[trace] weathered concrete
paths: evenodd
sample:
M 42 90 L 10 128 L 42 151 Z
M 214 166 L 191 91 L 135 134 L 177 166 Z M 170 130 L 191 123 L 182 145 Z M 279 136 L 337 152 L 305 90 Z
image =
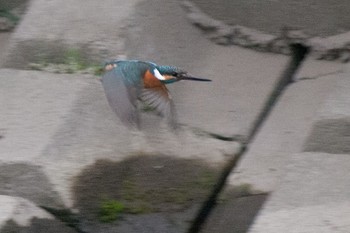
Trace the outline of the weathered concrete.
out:
M 204 225 L 201 233 L 211 233 L 215 232 L 222 233 L 246 233 L 252 223 L 254 218 L 266 200 L 267 195 L 256 195 L 254 196 L 228 197 L 228 199 L 218 203 L 214 210 L 211 212 L 210 216 Z
M 295 76 L 295 82 L 290 85 L 284 92 L 266 120 L 249 145 L 250 146 L 237 166 L 228 178 L 226 190 L 223 195 L 224 198 L 229 200 L 237 198 L 229 192 L 234 187 L 240 189 L 243 187 L 250 187 L 246 191 L 246 195 L 265 193 L 270 193 L 276 190 L 281 183 L 286 171 L 286 168 L 290 162 L 290 155 L 296 153 L 303 151 L 304 144 L 312 127 L 313 122 L 328 93 L 333 90 L 336 81 L 340 79 L 339 75 L 342 71 L 343 65 L 321 61 L 315 61 L 311 59 L 307 59 Z M 237 227 L 232 224 L 232 218 L 237 219 L 235 209 L 224 208 L 225 202 L 216 208 L 205 227 L 205 231 L 208 232 L 216 227 L 224 232 L 230 232 Z M 253 207 L 246 207 L 253 211 L 258 211 L 259 205 Z M 215 219 L 220 219 L 220 221 L 215 221 Z
M 302 63 L 299 68 L 296 72 L 293 80 L 297 82 L 298 81 L 303 81 L 319 79 L 328 78 L 328 76 L 342 73 L 345 69 L 344 64 L 333 62 L 319 60 L 315 60 L 311 57 L 310 56 L 305 58 L 305 59 Z
M 289 163 L 286 176 L 281 185 L 272 195 L 249 231 L 251 233 L 275 233 L 279 232 L 302 233 L 326 233 L 330 232 L 341 233 L 349 232 L 350 226 L 350 210 L 349 199 L 350 191 L 348 183 L 348 172 L 350 168 L 350 158 L 348 154 L 339 154 L 335 155 L 323 153 L 302 153 L 289 156 Z
M 117 56 L 124 53 L 123 48 L 124 41 L 123 36 L 123 31 L 128 25 L 128 18 L 132 12 L 134 6 L 138 0 L 130 1 L 117 1 L 109 0 L 102 3 L 93 0 L 85 1 L 83 5 L 80 1 L 66 1 L 64 5 L 70 7 L 64 7 L 60 1 L 32 0 L 24 19 L 16 29 L 12 39 L 12 43 L 10 47 L 7 51 L 7 58 L 3 65 L 7 67 L 26 68 L 30 62 L 62 62 L 67 51 L 74 49 L 80 53 L 83 58 L 90 62 L 100 64 L 104 59 Z
M 227 159 L 238 150 L 238 143 L 222 141 L 208 136 L 201 131 L 197 132 L 188 127 L 182 127 L 177 134 L 169 132 L 167 126 L 159 121 L 159 117 L 147 114 L 142 114 L 144 133 L 136 136 L 121 124 L 109 107 L 103 92 L 100 82 L 96 77 L 77 75 L 63 75 L 34 71 L 20 71 L 4 69 L 0 71 L 1 93 L 1 106 L 2 111 L 1 120 L 0 159 L 2 163 L 0 175 L 2 186 L 0 193 L 4 194 L 21 196 L 33 201 L 38 204 L 57 208 L 72 207 L 74 203 L 74 195 L 72 187 L 77 177 L 86 166 L 94 164 L 97 160 L 106 159 L 113 161 L 118 161 L 136 154 L 162 154 L 181 159 L 188 158 L 206 161 L 208 167 L 222 166 Z M 194 216 L 185 213 L 175 214 L 171 219 L 182 219 L 181 215 Z M 150 164 L 145 166 L 163 166 L 161 162 L 154 165 Z M 16 173 L 10 169 L 21 169 Z M 167 222 L 169 218 L 160 218 Z M 182 228 L 186 227 L 180 224 Z
M 107 104 L 100 82 L 95 78 L 89 76 L 61 75 L 32 71 L 1 70 L 0 74 L 1 88 L 1 108 L 3 112 L 1 116 L 1 162 L 27 162 L 42 165 L 45 169 L 49 169 L 49 177 L 61 177 L 69 191 L 69 182 L 66 183 L 68 177 L 72 176 L 71 172 L 77 173 L 81 167 L 102 158 L 121 158 L 136 150 L 131 144 L 133 136 L 125 127 L 121 125 Z M 184 129 L 177 138 L 176 134 L 170 133 L 164 125 L 158 121 L 159 118 L 145 116 L 145 131 L 153 136 L 145 140 L 141 134 L 137 139 L 145 141 L 137 150 L 152 153 L 165 153 L 176 154 L 181 157 L 188 157 L 195 156 L 206 159 L 214 163 L 220 163 L 226 159 L 225 155 L 234 153 L 237 149 L 237 144 L 218 140 L 204 135 L 197 135 L 190 130 Z M 174 139 L 165 142 L 162 138 L 170 138 Z M 154 123 L 159 125 L 155 131 Z
M 17 233 L 26 232 L 48 232 L 55 233 L 53 232 L 68 233 L 73 233 L 76 232 L 67 227 L 62 223 L 54 219 L 52 215 L 37 206 L 31 202 L 25 199 L 19 197 L 15 197 L 0 195 L 1 214 L 0 215 L 0 232 L 19 232 Z
M 9 43 L 11 34 L 8 32 L 1 32 L 0 35 L 0 47 L 1 51 L 0 56 L 0 65 L 5 57 L 5 55 L 4 51 L 7 47 Z
M 188 22 L 185 11 L 177 1 L 169 1 L 153 0 L 141 2 L 137 5 L 135 18 L 129 32 L 126 45 L 128 57 L 141 59 L 152 60 L 161 64 L 171 64 L 179 66 L 197 76 L 213 79 L 213 83 L 182 82 L 170 87 L 178 112 L 180 122 L 186 124 L 228 137 L 239 134 L 246 137 L 252 124 L 257 116 L 265 100 L 270 93 L 277 79 L 288 62 L 288 57 L 280 55 L 265 54 L 247 50 L 235 46 L 224 47 L 211 43 L 208 39 L 204 38 L 201 32 Z M 151 16 L 145 12 L 157 11 L 157 14 Z
M 336 80 L 340 77 L 336 74 L 325 76 L 319 79 L 299 81 L 290 85 L 274 108 L 269 117 L 255 137 L 250 146 L 243 159 L 233 172 L 229 179 L 229 184 L 234 185 L 238 185 L 247 183 L 252 185 L 256 191 L 263 192 L 272 192 L 279 183 L 281 178 L 285 171 L 285 167 L 289 162 L 289 156 L 294 153 L 301 152 L 306 139 L 311 128 L 315 116 L 327 94 L 331 90 Z M 300 70 L 303 78 L 308 73 Z M 322 75 L 322 69 L 318 71 Z
M 21 71 L 2 69 L 0 73 L 1 90 L 0 107 L 2 111 L 0 118 L 1 129 L 0 133 L 1 137 L 0 143 L 1 159 L 2 162 L 20 162 L 24 161 L 32 162 L 50 142 L 51 138 L 58 129 L 67 116 L 73 104 L 78 92 L 88 85 L 92 79 L 82 77 L 78 78 L 71 75 L 58 75 L 46 73 Z
M 205 35 L 214 42 L 221 45 L 237 45 L 252 49 L 259 51 L 270 52 L 282 54 L 291 54 L 289 45 L 292 43 L 300 43 L 311 48 L 311 54 L 314 59 L 331 60 L 336 60 L 342 62 L 348 62 L 350 59 L 349 44 L 349 33 L 340 26 L 344 21 L 339 14 L 335 16 L 331 13 L 336 8 L 344 6 L 344 10 L 347 6 L 345 1 L 335 4 L 330 7 L 322 1 L 313 2 L 313 9 L 302 17 L 294 18 L 296 13 L 298 14 L 306 9 L 308 5 L 307 1 L 303 1 L 291 4 L 287 1 L 279 1 L 272 4 L 263 2 L 249 3 L 249 6 L 244 6 L 245 10 L 242 11 L 243 2 L 236 6 L 237 3 L 225 2 L 219 3 L 211 1 L 193 1 L 199 4 L 197 5 L 188 0 L 183 0 L 183 6 L 188 11 L 187 18 L 195 25 L 202 29 Z M 256 11 L 257 15 L 261 14 L 264 19 L 252 20 L 247 15 L 250 10 L 256 9 L 256 7 L 263 8 Z M 230 23 L 225 20 L 221 21 L 216 17 L 219 13 L 219 19 L 225 14 L 221 11 L 228 12 L 229 20 L 235 20 L 235 16 L 243 17 L 243 19 Z M 303 23 L 302 27 L 297 27 L 297 19 L 302 20 L 310 16 L 310 23 L 318 22 L 316 26 L 312 26 L 307 23 Z M 268 22 L 276 14 L 282 14 L 279 19 L 272 22 Z M 265 26 L 273 28 L 274 33 L 269 30 L 262 30 Z M 325 20 L 321 22 L 313 18 L 321 17 Z M 288 25 L 287 21 L 293 21 L 292 25 Z M 275 23 L 283 25 L 274 26 Z M 329 17 L 323 16 L 330 13 Z M 326 33 L 329 37 L 323 37 Z M 281 13 L 285 11 L 289 13 Z M 235 12 L 237 9 L 239 13 Z
M 338 75 L 340 79 L 336 84 L 334 88 L 326 100 L 313 124 L 313 128 L 305 144 L 304 150 L 309 151 L 324 152 L 334 154 L 346 154 L 350 153 L 349 123 L 350 119 L 350 110 L 349 112 L 350 96 L 349 91 L 350 83 L 348 78 L 349 74 L 347 69 L 345 72 Z
M 207 1 L 195 0 L 190 0 L 196 4 L 206 13 L 217 19 L 232 25 L 236 24 L 260 30 L 272 34 L 279 34 L 284 27 L 288 27 L 300 29 L 313 35 L 327 36 L 341 33 L 350 29 L 347 14 L 349 10 L 349 3 L 345 0 L 340 0 L 333 4 L 329 4 L 328 0 L 305 0 L 296 2 L 292 2 L 288 0 L 270 1 L 259 1 L 255 0 L 249 1 L 238 1 L 232 2 L 223 0 L 215 1 L 211 0 Z
M 251 165 L 250 169 L 259 175 L 259 181 L 252 176 L 249 177 L 249 169 L 243 170 L 242 175 L 233 173 L 231 181 L 235 182 L 244 180 L 255 185 L 266 192 L 274 191 L 249 232 L 347 232 L 350 228 L 348 220 L 350 213 L 347 199 L 349 192 L 345 177 L 350 165 L 349 156 L 348 126 L 349 100 L 348 89 L 350 84 L 348 80 L 348 70 L 346 66 L 342 70 L 330 75 L 322 75 L 322 69 L 317 70 L 320 74 L 310 80 L 298 81 L 305 87 L 308 82 L 322 83 L 329 79 L 327 88 L 323 90 L 324 99 L 321 104 L 314 105 L 308 104 L 309 110 L 315 107 L 314 114 L 310 116 L 299 144 L 292 147 L 298 148 L 298 152 L 309 151 L 315 153 L 302 153 L 293 155 L 294 150 L 289 150 L 287 145 L 292 142 L 291 137 L 280 153 L 270 160 L 264 155 L 264 160 L 269 162 L 268 166 L 261 166 L 262 162 L 256 157 L 255 162 L 259 161 L 260 167 Z M 242 162 L 243 166 L 251 154 L 248 153 Z M 262 167 L 266 167 L 265 172 L 259 173 Z M 266 125 L 273 119 L 272 115 Z M 264 127 L 260 133 L 264 133 Z M 283 159 L 284 163 L 278 163 Z M 252 148 L 257 145 L 253 143 Z M 297 134 L 300 138 L 301 133 Z M 321 92 L 320 88 L 316 89 Z
M 54 208 L 65 208 L 61 197 L 55 190 L 49 179 L 40 166 L 27 163 L 18 163 L 2 164 L 1 162 L 0 169 L 0 195 L 6 195 L 20 197 L 24 198 L 34 203 L 39 206 L 44 206 Z
M 204 160 L 210 166 L 221 166 L 239 148 L 237 143 L 224 141 L 209 137 L 206 131 L 229 137 L 239 134 L 246 136 L 262 105 L 287 61 L 287 57 L 262 54 L 234 47 L 228 50 L 212 43 L 206 39 L 185 20 L 183 9 L 175 2 L 160 2 L 156 0 L 141 3 L 136 6 L 132 26 L 127 34 L 128 57 L 154 60 L 160 63 L 177 65 L 196 75 L 211 78 L 215 81 L 209 84 L 185 82 L 175 84 L 170 87 L 178 112 L 179 122 L 184 125 L 177 135 L 171 133 L 165 125 L 159 122 L 159 118 L 144 113 L 142 127 L 146 136 L 140 135 L 135 136 L 122 126 L 108 106 L 99 81 L 89 76 L 48 74 L 43 72 L 3 70 L 1 75 L 3 102 L 5 113 L 2 117 L 2 161 L 7 163 L 16 161 L 38 165 L 47 176 L 53 191 L 47 195 L 53 197 L 56 192 L 66 207 L 74 207 L 74 195 L 72 186 L 83 169 L 101 159 L 119 161 L 138 153 L 164 154 L 168 156 Z M 34 60 L 26 59 L 33 54 L 33 47 L 39 54 L 59 48 L 60 52 L 66 48 L 60 43 L 53 42 L 58 38 L 73 44 L 81 39 L 82 31 L 74 31 L 75 26 L 81 27 L 78 20 L 75 24 L 70 22 L 71 18 L 63 19 L 63 13 L 52 14 L 49 8 L 55 5 L 37 6 L 40 1 L 35 0 L 32 4 L 23 22 L 14 34 L 12 48 L 19 46 L 18 50 L 12 50 L 8 65 L 17 67 Z M 186 230 L 189 221 L 193 219 L 196 208 L 177 213 L 135 217 L 135 224 L 148 222 L 152 225 L 150 232 L 165 229 L 177 232 Z M 54 29 L 50 32 L 33 22 L 35 16 L 44 13 L 49 17 L 46 21 L 52 24 Z M 151 18 L 141 12 L 157 10 L 160 6 L 159 13 Z M 120 229 L 134 229 L 135 225 L 126 223 L 119 225 Z M 123 36 L 124 30 L 115 30 L 116 36 Z M 121 51 L 108 50 L 117 56 Z M 168 27 L 175 22 L 179 23 L 177 27 Z M 21 51 L 30 56 L 22 58 Z M 13 150 L 13 145 L 18 145 L 18 151 Z M 68 23 L 61 28 L 62 20 Z M 106 38 L 114 38 L 109 34 L 105 34 Z M 138 39 L 140 35 L 144 36 L 142 42 Z M 67 25 L 73 26 L 71 30 L 67 30 Z M 88 3 L 86 7 L 96 6 Z M 85 225 L 90 229 L 97 227 Z M 64 27 L 67 33 L 60 31 Z M 31 199 L 31 193 L 25 196 Z M 100 36 L 101 31 L 94 31 Z M 169 46 L 170 39 L 174 43 Z M 195 200 L 199 203 L 204 200 Z
M 10 10 L 17 7 L 22 4 L 24 4 L 29 0 L 14 0 L 10 1 L 6 0 L 0 0 L 0 10 Z
M 164 174 L 172 169 L 181 167 L 191 171 L 198 167 L 197 160 L 201 161 L 209 168 L 222 166 L 239 147 L 238 143 L 225 141 L 210 137 L 207 131 L 229 139 L 236 135 L 246 136 L 287 62 L 287 56 L 258 53 L 233 46 L 223 47 L 212 43 L 186 20 L 186 13 L 177 2 L 156 0 L 144 1 L 138 0 L 123 2 L 109 1 L 102 3 L 90 0 L 82 5 L 74 1 L 63 4 L 58 1 L 33 0 L 28 13 L 15 33 L 5 62 L 6 66 L 24 68 L 28 62 L 63 62 L 66 51 L 77 48 L 84 58 L 94 62 L 121 55 L 131 58 L 152 60 L 162 64 L 170 64 L 182 67 L 195 75 L 213 79 L 212 83 L 181 82 L 170 86 L 178 114 L 181 130 L 174 135 L 156 116 L 142 113 L 142 128 L 145 133 L 136 135 L 122 126 L 109 107 L 100 84 L 96 77 L 77 75 L 61 75 L 30 71 L 0 70 L 0 162 L 0 194 L 13 195 L 24 197 L 38 205 L 58 207 L 72 207 L 75 213 L 81 213 L 84 206 L 77 204 L 78 194 L 86 201 L 96 202 L 99 193 L 115 194 L 119 187 L 114 185 L 130 172 L 137 176 L 157 177 L 162 185 L 169 177 L 174 180 L 186 179 L 181 172 Z M 283 222 L 283 216 L 309 216 L 317 211 L 323 211 L 326 222 L 342 230 L 349 226 L 342 214 L 348 218 L 349 209 L 340 206 L 347 203 L 345 177 L 336 177 L 347 170 L 348 161 L 345 155 L 338 155 L 339 161 L 328 154 L 317 154 L 305 153 L 291 159 L 291 155 L 305 150 L 335 153 L 348 153 L 348 143 L 347 130 L 349 123 L 346 109 L 349 97 L 347 91 L 348 82 L 339 64 L 307 60 L 295 79 L 295 83 L 288 88 L 251 145 L 238 167 L 230 176 L 228 184 L 232 186 L 251 184 L 254 192 L 270 192 L 276 190 L 252 230 L 262 227 L 281 229 L 293 223 L 293 219 Z M 141 215 L 125 215 L 124 221 L 106 225 L 88 220 L 82 222 L 82 228 L 92 232 L 139 231 L 147 227 L 147 232 L 185 232 L 203 199 L 202 195 L 191 207 L 179 211 L 154 213 Z M 256 209 L 265 200 L 255 200 L 243 197 L 218 208 L 204 231 L 211 232 L 216 228 L 230 233 L 230 216 L 234 216 L 244 200 L 252 206 L 240 229 L 244 231 Z M 120 168 L 121 161 L 126 161 L 136 155 L 144 155 L 135 168 L 131 165 Z M 318 228 L 319 219 L 311 216 L 313 227 L 321 232 L 329 227 Z M 328 99 L 319 117 L 314 118 L 326 97 Z M 332 172 L 339 167 L 334 180 L 322 171 Z M 335 148 L 323 146 L 336 138 Z M 347 39 L 345 33 L 343 38 L 338 38 L 342 47 Z M 292 166 L 287 174 L 286 183 L 283 179 L 288 165 Z M 320 194 L 322 203 L 311 199 Z M 314 172 L 305 176 L 314 162 Z M 312 183 L 320 175 L 322 183 Z M 302 186 L 294 198 L 292 191 Z M 336 90 L 329 98 L 324 94 Z M 334 212 L 339 206 L 340 214 Z M 277 220 L 281 225 L 272 225 Z M 182 162 L 187 166 L 176 166 Z M 333 203 L 334 197 L 340 200 Z M 328 134 L 329 128 L 334 133 Z M 324 185 L 333 182 L 338 184 Z M 301 219 L 302 224 L 308 224 Z
M 11 220 L 15 221 L 18 224 L 22 226 L 26 226 L 30 224 L 30 220 L 35 217 L 39 218 L 54 219 L 51 215 L 35 206 L 35 205 L 27 200 L 23 199 L 23 198 L 0 195 L 0 200 L 2 212 L 0 216 L 0 229 L 4 226 L 5 222 Z

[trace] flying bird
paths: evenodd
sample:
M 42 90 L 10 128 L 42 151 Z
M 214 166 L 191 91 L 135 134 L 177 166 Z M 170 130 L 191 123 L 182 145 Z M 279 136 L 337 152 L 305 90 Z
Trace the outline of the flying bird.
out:
M 137 102 L 140 101 L 157 112 L 159 114 L 167 119 L 169 125 L 173 128 L 177 127 L 174 104 L 166 85 L 171 83 L 183 80 L 202 81 L 211 81 L 210 79 L 206 79 L 194 77 L 182 70 L 174 66 L 164 66 L 158 65 L 152 62 L 135 60 L 113 60 L 115 61 L 106 62 L 104 67 L 105 72 L 102 78 L 102 84 L 104 88 L 106 96 L 110 106 L 123 123 L 128 127 L 139 128 L 139 116 Z

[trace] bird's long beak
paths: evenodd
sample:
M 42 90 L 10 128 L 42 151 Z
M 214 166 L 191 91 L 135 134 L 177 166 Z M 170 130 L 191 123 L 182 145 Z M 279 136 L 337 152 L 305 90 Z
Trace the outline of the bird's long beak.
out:
M 181 77 L 182 80 L 186 80 L 197 81 L 201 81 L 208 82 L 213 81 L 211 79 L 197 78 L 198 77 L 188 76 L 184 76 L 186 77 Z

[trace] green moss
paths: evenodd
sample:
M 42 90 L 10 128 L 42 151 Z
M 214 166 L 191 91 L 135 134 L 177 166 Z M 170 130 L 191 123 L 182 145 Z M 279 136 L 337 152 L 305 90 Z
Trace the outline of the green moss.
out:
M 120 196 L 121 200 L 125 200 L 125 212 L 135 214 L 147 213 L 161 211 L 164 207 L 161 206 L 173 206 L 173 208 L 186 205 L 195 199 L 197 195 L 206 195 L 216 181 L 217 176 L 217 172 L 207 169 L 209 170 L 203 170 L 194 177 L 189 177 L 187 181 L 168 187 L 166 185 L 162 187 L 146 187 L 140 182 L 139 178 L 132 176 L 122 181 Z
M 101 221 L 108 222 L 115 221 L 120 213 L 127 214 L 145 214 L 157 212 L 174 212 L 181 211 L 203 201 L 208 195 L 217 181 L 218 176 L 220 173 L 218 169 L 210 167 L 200 161 L 185 159 L 176 159 L 161 155 L 137 155 L 119 162 L 114 162 L 106 160 L 102 160 L 85 170 L 79 177 L 78 182 L 85 185 L 76 185 L 77 205 L 82 211 L 85 214 L 95 218 L 97 212 Z M 117 200 L 125 207 L 119 212 L 101 203 L 106 203 L 102 200 Z M 100 211 L 101 205 L 105 211 Z
M 64 64 L 68 65 L 72 73 L 73 73 L 80 70 L 86 69 L 87 65 L 84 61 L 79 50 L 77 49 L 69 49 L 65 52 L 64 57 Z
M 19 20 L 19 17 L 13 14 L 9 11 L 5 9 L 1 9 L 0 7 L 0 17 L 3 17 L 9 19 L 12 23 L 17 24 Z
M 74 74 L 72 73 L 92 74 L 97 76 L 101 76 L 103 74 L 104 70 L 102 66 L 97 64 L 89 63 L 84 59 L 81 53 L 78 49 L 72 48 L 65 51 L 61 60 L 61 62 L 56 63 L 52 63 L 48 62 L 48 58 L 43 57 L 36 63 L 32 63 L 28 64 L 28 68 L 33 70 L 37 70 L 49 72 L 54 73 L 65 73 Z
M 128 203 L 126 207 L 126 212 L 132 214 L 142 214 L 154 212 L 154 205 L 153 207 L 150 203 L 143 200 L 133 200 L 132 202 L 128 202 Z
M 115 200 L 105 200 L 104 202 L 103 200 L 100 207 L 99 216 L 100 221 L 105 222 L 112 222 L 118 219 L 119 215 L 123 212 L 125 208 L 123 203 L 120 202 Z

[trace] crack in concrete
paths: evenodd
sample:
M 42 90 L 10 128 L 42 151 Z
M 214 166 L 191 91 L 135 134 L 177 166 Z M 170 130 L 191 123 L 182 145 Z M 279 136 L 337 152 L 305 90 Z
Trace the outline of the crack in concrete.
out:
M 295 80 L 294 83 L 301 81 L 314 80 L 324 77 L 328 77 L 327 76 L 338 74 L 343 72 L 340 70 L 338 70 L 336 71 L 324 73 L 321 74 L 308 77 L 302 77 L 298 79 Z
M 223 141 L 233 142 L 237 142 L 242 144 L 246 144 L 247 139 L 246 136 L 239 134 L 235 134 L 231 136 L 227 136 L 205 130 L 200 128 L 194 127 L 190 127 L 187 125 L 186 125 L 195 135 L 204 137 L 208 137 Z
M 198 233 L 217 204 L 217 200 L 219 195 L 225 186 L 228 175 L 233 171 L 240 160 L 244 155 L 249 145 L 273 109 L 279 98 L 289 84 L 293 83 L 293 77 L 309 51 L 309 48 L 301 44 L 292 44 L 290 45 L 292 53 L 291 59 L 285 70 L 281 75 L 279 80 L 276 84 L 265 104 L 262 110 L 256 119 L 247 137 L 241 135 L 227 136 L 220 135 L 212 132 L 208 132 L 197 128 L 191 130 L 196 131 L 205 136 L 210 137 L 229 142 L 236 141 L 241 143 L 241 148 L 232 158 L 227 164 L 222 171 L 217 182 L 214 186 L 208 197 L 201 207 L 189 229 L 188 228 L 188 233 Z M 41 206 L 59 220 L 76 231 L 82 233 L 88 233 L 80 228 L 80 221 L 75 214 L 70 212 L 70 210 L 62 210 L 45 207 Z M 313 77 L 313 79 L 329 74 L 324 74 Z M 331 73 L 337 73 L 338 71 Z M 307 78 L 311 79 L 312 77 Z
M 293 27 L 287 26 L 281 27 L 275 35 L 264 32 L 257 29 L 251 28 L 238 24 L 232 25 L 216 19 L 206 13 L 192 1 L 186 0 L 182 0 L 182 7 L 186 10 L 188 19 L 192 24 L 201 29 L 208 38 L 216 44 L 229 46 L 230 45 L 236 45 L 252 49 L 258 51 L 268 52 L 289 55 L 293 52 L 288 45 L 298 43 L 313 48 L 309 55 L 315 59 L 320 60 L 327 60 L 332 61 L 347 62 L 350 60 L 349 41 L 349 32 L 338 34 L 333 36 L 323 37 L 316 36 L 297 27 Z
M 281 95 L 285 89 L 289 84 L 293 83 L 293 79 L 294 75 L 298 69 L 308 53 L 309 53 L 310 49 L 302 44 L 297 43 L 295 44 L 290 44 L 290 49 L 292 52 L 290 61 L 286 68 L 280 77 L 273 90 L 266 102 L 263 109 L 260 113 L 253 125 L 248 137 L 248 143 L 252 141 L 258 130 L 266 119 Z
M 242 144 L 240 151 L 229 161 L 227 165 L 223 170 L 216 184 L 213 189 L 208 198 L 203 204 L 188 231 L 188 233 L 196 233 L 200 232 L 202 227 L 213 210 L 215 208 L 218 197 L 224 188 L 226 183 L 227 178 L 229 175 L 235 168 L 239 161 L 244 155 L 247 149 L 261 127 L 273 109 L 275 105 L 286 88 L 289 84 L 293 83 L 293 78 L 296 72 L 308 54 L 311 48 L 305 46 L 300 43 L 294 43 L 289 45 L 290 49 L 292 52 L 290 61 L 286 68 L 282 74 L 279 79 L 267 100 L 262 110 L 256 119 L 251 130 L 248 135 L 246 142 Z

